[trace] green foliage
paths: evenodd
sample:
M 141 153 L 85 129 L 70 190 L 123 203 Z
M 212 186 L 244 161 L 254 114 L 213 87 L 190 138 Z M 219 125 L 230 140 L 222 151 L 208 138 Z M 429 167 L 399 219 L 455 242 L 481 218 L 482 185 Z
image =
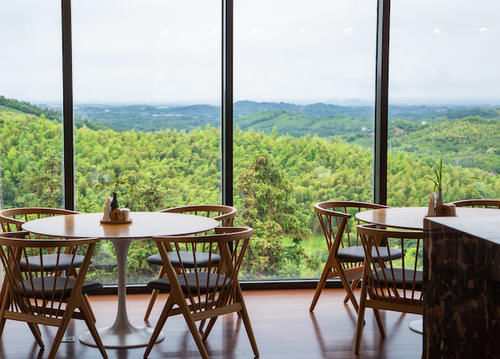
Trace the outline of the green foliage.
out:
M 447 118 L 436 124 L 420 125 L 402 135 L 393 134 L 390 140 L 392 149 L 412 153 L 420 157 L 434 157 L 438 154 L 442 157 L 444 162 L 457 166 L 473 168 L 481 168 L 496 174 L 500 173 L 500 117 L 489 119 L 474 116 L 451 121 Z
M 245 225 L 252 227 L 254 231 L 247 259 L 242 266 L 243 276 L 260 278 L 273 277 L 296 277 L 300 275 L 301 264 L 305 255 L 301 243 L 310 234 L 310 230 L 306 228 L 307 217 L 300 205 L 296 203 L 292 188 L 281 171 L 268 153 L 263 152 L 257 155 L 250 168 L 242 172 L 237 183 L 238 192 L 241 203 L 239 221 Z
M 280 135 L 279 126 L 268 133 L 235 129 L 234 134 L 234 153 L 235 205 L 240 211 L 237 223 L 251 225 L 255 230 L 243 275 L 247 278 L 310 278 L 319 276 L 327 251 L 319 226 L 312 209 L 314 202 L 330 200 L 372 201 L 373 154 L 370 141 L 364 146 L 347 143 L 338 137 L 300 136 Z M 113 182 L 124 176 L 135 191 L 120 187 L 118 194 L 120 206 L 136 211 L 154 211 L 169 207 L 199 203 L 220 203 L 220 129 L 210 126 L 187 131 L 167 129 L 154 132 L 119 131 L 82 127 L 75 129 L 76 198 L 77 210 L 84 212 L 100 212 L 110 189 L 95 183 Z M 429 173 L 427 160 L 442 152 L 447 184 L 443 188 L 445 200 L 450 201 L 471 198 L 500 198 L 500 179 L 492 167 L 500 160 L 496 149 L 500 143 L 497 119 L 468 117 L 450 122 L 438 120 L 427 126 L 402 127 L 406 132 L 392 139 L 388 170 L 389 206 L 426 206 L 428 192 L 433 189 L 426 177 Z M 63 183 L 62 162 L 62 127 L 60 122 L 43 115 L 28 114 L 5 107 L 0 112 L 0 155 L 3 207 L 44 206 L 61 208 Z M 128 267 L 134 281 L 144 281 L 154 276 L 156 270 L 144 261 L 157 250 L 150 241 L 134 241 L 130 249 Z M 111 243 L 102 240 L 97 247 L 92 276 L 108 282 L 116 281 L 115 261 Z M 475 158 L 465 167 L 461 159 L 458 166 L 453 160 L 463 155 Z M 413 121 L 413 113 L 406 121 Z
M 27 102 L 19 101 L 18 100 L 5 98 L 4 96 L 0 96 L 0 106 L 4 106 L 4 109 L 13 110 L 23 113 L 28 114 L 32 114 L 38 116 L 42 116 L 42 115 L 46 118 L 56 120 L 61 120 L 61 114 L 57 111 L 46 108 L 42 108 L 33 105 Z

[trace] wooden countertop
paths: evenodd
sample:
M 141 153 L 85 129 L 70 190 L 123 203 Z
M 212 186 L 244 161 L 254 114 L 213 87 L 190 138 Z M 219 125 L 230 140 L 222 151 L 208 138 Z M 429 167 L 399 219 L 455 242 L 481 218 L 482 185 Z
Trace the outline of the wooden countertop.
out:
M 427 217 L 425 220 L 440 224 L 444 226 L 467 234 L 471 236 L 486 240 L 495 243 L 496 245 L 500 245 L 500 218 L 492 217 L 472 217 L 468 218 L 460 217 Z

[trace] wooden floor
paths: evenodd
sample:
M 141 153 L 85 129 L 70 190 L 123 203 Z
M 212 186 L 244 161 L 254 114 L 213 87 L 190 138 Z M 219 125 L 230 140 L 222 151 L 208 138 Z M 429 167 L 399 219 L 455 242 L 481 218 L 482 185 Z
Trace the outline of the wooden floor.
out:
M 368 309 L 360 355 L 354 355 L 352 350 L 356 323 L 356 315 L 351 306 L 345 306 L 342 302 L 345 293 L 338 289 L 328 289 L 323 292 L 313 315 L 308 309 L 314 291 L 307 290 L 245 291 L 245 297 L 260 352 L 260 358 L 345 358 L 420 358 L 422 347 L 422 336 L 411 332 L 408 327 L 410 322 L 419 316 L 387 312 L 383 316 L 387 336 L 385 340 L 381 338 L 373 318 L 373 312 Z M 211 358 L 253 358 L 252 351 L 243 325 L 236 315 L 229 315 L 218 321 L 207 341 L 207 345 Z M 42 335 L 48 349 L 40 351 L 27 326 L 23 323 L 8 321 L 0 345 L 0 359 L 41 359 L 47 357 L 55 330 L 51 328 L 42 328 Z M 154 347 L 149 358 L 198 358 L 199 354 L 181 316 L 168 319 L 164 331 L 166 339 Z M 57 358 L 72 358 L 88 359 L 101 358 L 97 349 L 83 345 L 78 342 L 78 336 L 87 329 L 83 322 L 73 320 L 66 334 L 76 336 L 76 343 L 61 343 Z M 116 306 L 116 296 L 95 296 L 90 298 L 97 317 L 98 327 L 112 325 Z M 130 320 L 138 326 L 144 325 L 142 319 L 147 303 L 148 296 L 144 295 L 127 295 Z M 107 349 L 109 358 L 134 359 L 143 357 L 144 348 L 124 350 Z M 163 296 L 151 315 L 150 326 L 154 326 L 166 296 Z

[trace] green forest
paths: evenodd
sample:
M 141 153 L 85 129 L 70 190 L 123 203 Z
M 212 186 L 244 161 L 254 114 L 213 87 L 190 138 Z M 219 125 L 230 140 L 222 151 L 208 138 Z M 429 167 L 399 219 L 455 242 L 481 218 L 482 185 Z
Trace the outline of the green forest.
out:
M 349 120 L 349 115 L 337 123 L 346 130 L 315 133 L 313 122 L 325 121 L 324 127 L 331 125 L 320 114 L 310 115 L 271 110 L 252 114 L 241 113 L 240 124 L 272 115 L 274 120 L 267 127 L 238 126 L 234 133 L 234 171 L 235 205 L 239 210 L 237 223 L 253 227 L 255 232 L 242 275 L 242 279 L 295 278 L 312 278 L 320 275 L 327 252 L 313 208 L 315 201 L 331 200 L 372 201 L 373 132 L 369 126 L 363 127 L 364 118 Z M 151 131 L 117 129 L 88 119 L 78 119 L 75 130 L 76 210 L 83 212 L 100 212 L 111 189 L 108 184 L 120 179 L 127 183 L 120 186 L 118 196 L 121 207 L 127 207 L 134 211 L 154 211 L 173 206 L 220 202 L 221 181 L 220 128 L 209 124 L 187 129 L 167 129 Z M 487 109 L 482 111 L 449 111 L 446 116 L 437 114 L 424 118 L 414 115 L 392 117 L 391 124 L 388 188 L 389 194 L 388 205 L 395 206 L 427 205 L 427 194 L 433 190 L 428 161 L 445 158 L 444 201 L 474 198 L 500 198 L 500 131 L 498 110 Z M 33 105 L 0 98 L 0 154 L 2 207 L 44 206 L 62 207 L 62 125 L 56 110 L 35 110 Z M 145 259 L 157 250 L 151 241 L 134 241 L 130 250 L 128 264 L 131 281 L 143 282 L 155 275 L 157 268 L 150 268 Z M 106 282 L 117 281 L 111 243 L 102 240 L 99 244 L 93 264 L 92 275 Z M 284 130 L 290 118 L 304 124 L 302 132 Z

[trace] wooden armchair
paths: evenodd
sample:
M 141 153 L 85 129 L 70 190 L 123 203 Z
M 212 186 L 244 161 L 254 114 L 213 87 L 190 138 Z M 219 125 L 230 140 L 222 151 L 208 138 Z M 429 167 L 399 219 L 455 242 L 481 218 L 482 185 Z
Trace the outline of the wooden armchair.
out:
M 363 210 L 383 208 L 387 208 L 387 206 L 360 202 L 338 201 L 317 202 L 313 208 L 318 217 L 326 242 L 329 254 L 315 292 L 310 308 L 311 313 L 314 309 L 326 282 L 330 278 L 339 277 L 343 286 L 347 293 L 343 303 L 345 304 L 350 300 L 357 312 L 358 304 L 353 292 L 358 285 L 362 276 L 364 257 L 364 252 L 358 235 L 354 232 L 359 221 L 355 219 L 354 215 Z
M 500 209 L 500 200 L 488 199 L 472 199 L 468 200 L 464 200 L 452 202 L 456 207 L 476 207 L 489 208 L 493 208 Z
M 221 223 L 222 226 L 228 227 L 233 225 L 233 222 L 237 212 L 236 208 L 223 205 L 190 205 L 165 209 L 159 212 L 166 213 L 177 213 L 199 215 L 213 218 Z M 147 263 L 160 266 L 159 279 L 164 277 L 166 273 L 160 254 L 158 253 L 147 258 Z M 154 289 L 151 296 L 144 318 L 147 322 L 157 297 L 159 291 Z M 193 261 L 191 252 L 189 248 L 181 252 L 184 265 L 187 266 L 188 264 L 193 265 Z M 174 253 L 167 253 L 174 268 L 178 268 L 180 265 L 179 261 Z M 203 252 L 198 254 L 198 266 L 203 266 L 207 259 L 206 255 Z M 217 261 L 219 257 L 218 254 L 214 254 L 212 260 L 213 261 Z
M 0 223 L 3 232 L 9 232 L 22 231 L 22 225 L 26 222 L 32 220 L 48 217 L 60 215 L 78 214 L 78 212 L 64 209 L 39 207 L 28 207 L 24 208 L 13 208 L 0 210 Z M 52 254 L 50 249 L 47 250 L 42 259 L 46 269 L 50 263 L 54 267 L 56 256 Z M 58 265 L 62 269 L 68 266 L 72 260 L 72 256 L 63 253 L 58 257 L 59 261 Z M 40 265 L 39 257 L 35 256 L 27 259 L 30 263 L 32 270 L 36 270 Z M 78 266 L 82 264 L 84 256 L 79 255 L 75 257 L 73 265 Z M 43 237 L 33 233 L 28 233 L 28 238 L 37 239 L 43 239 Z M 94 322 L 96 322 L 95 315 L 91 309 L 91 314 Z M 85 300 L 88 300 L 85 294 Z
M 372 225 L 360 225 L 357 230 L 361 239 L 365 253 L 365 257 L 355 343 L 355 353 L 359 353 L 364 320 L 365 308 L 373 308 L 378 327 L 382 337 L 385 337 L 385 331 L 380 317 L 379 310 L 388 310 L 408 313 L 423 314 L 423 273 L 421 269 L 423 262 L 422 257 L 423 231 L 396 231 L 376 228 Z M 406 255 L 394 255 L 394 251 L 396 247 Z
M 253 230 L 249 228 L 227 227 L 217 227 L 216 234 L 199 236 L 174 236 L 154 238 L 163 261 L 167 276 L 148 283 L 148 287 L 158 290 L 169 291 L 169 295 L 144 355 L 147 358 L 168 317 L 182 314 L 196 343 L 202 358 L 208 359 L 208 354 L 204 342 L 210 333 L 217 319 L 221 315 L 235 312 L 240 314 L 244 324 L 255 356 L 258 357 L 259 353 L 239 283 L 238 278 L 238 273 Z M 186 244 L 190 245 L 192 256 L 188 263 L 184 263 L 182 249 Z M 195 322 L 208 320 L 208 324 L 202 334 L 198 329 Z M 170 259 L 169 252 L 174 254 L 178 261 L 180 267 L 174 268 Z M 207 262 L 202 256 L 203 266 L 198 265 L 199 254 L 203 252 L 209 256 Z M 218 260 L 214 260 L 216 253 L 220 256 Z M 191 258 L 194 263 L 190 264 Z
M 26 239 L 28 232 L 11 232 L 3 234 L 0 238 L 0 259 L 6 273 L 6 278 L 2 290 L 3 294 L 0 307 L 0 336 L 3 331 L 7 319 L 26 322 L 40 347 L 45 348 L 38 325 L 40 324 L 59 327 L 48 357 L 54 358 L 70 320 L 73 319 L 84 319 L 103 357 L 108 358 L 92 319 L 89 304 L 85 298 L 84 294 L 101 288 L 101 284 L 96 282 L 84 281 L 85 277 L 97 239 L 58 240 L 54 239 L 46 240 Z M 55 257 L 53 262 L 45 263 L 44 258 L 48 251 L 52 252 Z M 59 264 L 63 262 L 62 257 L 72 256 L 71 260 L 63 266 Z M 83 256 L 83 261 L 77 264 L 77 256 Z
M 22 231 L 22 225 L 27 221 L 46 217 L 51 216 L 60 215 L 75 214 L 79 213 L 70 210 L 53 208 L 35 207 L 29 208 L 18 208 L 6 209 L 0 210 L 0 222 L 3 232 L 7 232 Z

